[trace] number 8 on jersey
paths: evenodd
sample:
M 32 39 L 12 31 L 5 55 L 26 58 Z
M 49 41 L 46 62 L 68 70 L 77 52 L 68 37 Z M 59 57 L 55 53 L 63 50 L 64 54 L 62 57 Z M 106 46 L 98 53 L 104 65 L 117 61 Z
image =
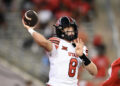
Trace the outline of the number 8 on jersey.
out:
M 70 61 L 69 65 L 69 69 L 68 73 L 69 77 L 74 77 L 74 76 L 76 72 L 76 68 L 78 64 L 77 59 L 73 58 L 71 58 Z

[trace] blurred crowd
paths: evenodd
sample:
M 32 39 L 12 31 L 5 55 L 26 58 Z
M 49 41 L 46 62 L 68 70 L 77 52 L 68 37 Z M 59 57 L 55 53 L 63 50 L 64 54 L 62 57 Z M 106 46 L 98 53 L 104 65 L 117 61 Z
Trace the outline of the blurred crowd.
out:
M 92 22 L 92 21 L 96 16 L 95 4 L 95 0 L 22 0 L 20 7 L 21 18 L 27 10 L 35 10 L 38 14 L 38 16 L 40 20 L 40 25 L 37 27 L 41 29 L 35 29 L 37 30 L 43 34 L 44 36 L 48 38 L 54 35 L 54 29 L 51 29 L 51 25 L 53 25 L 58 18 L 62 16 L 70 16 L 74 18 L 75 18 L 78 23 L 78 26 L 80 26 L 80 23 L 83 22 Z M 106 54 L 106 48 L 107 48 L 103 41 L 102 36 L 98 35 L 95 35 L 92 42 L 92 48 L 90 51 L 92 50 L 92 55 L 94 52 L 94 55 L 90 57 L 91 59 L 96 65 L 98 69 L 98 73 L 94 79 L 98 80 L 98 82 L 94 82 L 91 80 L 85 80 L 81 78 L 81 74 L 84 73 L 82 69 L 81 68 L 81 73 L 78 78 L 80 78 L 79 85 L 82 86 L 98 86 L 106 79 L 108 68 L 110 64 L 109 58 Z M 15 0 L 1 0 L 0 3 L 0 27 L 7 28 L 6 15 L 6 13 L 10 12 L 14 12 L 16 9 Z M 32 47 L 34 42 L 32 38 L 30 37 L 26 39 L 25 39 L 22 46 L 25 49 L 30 49 L 30 47 Z M 89 38 L 88 37 L 85 32 L 83 32 L 79 31 L 79 37 L 86 43 L 87 43 Z M 45 54 L 42 58 L 42 60 L 43 64 L 49 66 L 49 62 L 47 57 Z M 38 49 L 36 50 L 32 48 L 32 51 L 35 52 L 39 52 Z M 30 84 L 33 82 L 25 82 L 29 85 L 26 86 L 31 86 Z M 91 52 L 90 53 L 91 55 Z
M 23 14 L 26 10 L 32 9 L 38 12 L 45 11 L 45 10 L 49 10 L 49 12 L 53 15 L 55 15 L 51 17 L 53 18 L 56 18 L 57 19 L 62 16 L 70 16 L 74 18 L 79 20 L 80 21 L 82 19 L 86 21 L 90 21 L 92 17 L 95 13 L 94 0 L 25 0 L 22 2 L 21 9 Z

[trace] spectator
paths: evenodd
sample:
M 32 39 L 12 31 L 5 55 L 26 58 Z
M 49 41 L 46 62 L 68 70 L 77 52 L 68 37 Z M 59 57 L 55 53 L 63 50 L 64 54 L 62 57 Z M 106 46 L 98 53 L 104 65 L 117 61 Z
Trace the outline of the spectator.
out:
M 15 0 L 2 0 L 2 3 L 5 7 L 7 11 L 13 11 L 11 10 L 15 9 L 14 4 L 15 6 L 14 1 Z
M 21 11 L 22 17 L 26 11 L 34 8 L 34 6 L 32 2 L 30 1 L 32 0 L 23 0 L 23 2 L 21 4 Z
M 36 10 L 37 8 L 37 11 L 42 10 L 49 10 L 53 12 L 58 9 L 56 8 L 59 8 L 59 4 L 60 0 L 32 0 L 33 3 L 35 7 Z
M 106 76 L 106 72 L 109 65 L 109 61 L 107 56 L 100 54 L 99 55 L 93 58 L 92 60 L 96 65 L 98 69 L 98 74 L 95 76 L 98 78 L 104 78 Z
M 26 84 L 26 86 L 33 86 L 33 82 L 30 80 L 29 80 L 25 82 Z
M 76 18 L 76 14 L 77 16 L 78 14 L 77 10 L 78 12 L 78 8 L 80 1 L 81 0 L 62 0 L 60 3 L 60 7 L 62 8 L 58 8 L 60 9 L 56 12 L 56 17 L 58 18 L 62 16 L 73 16 L 71 17 Z
M 58 19 L 62 16 L 72 16 L 72 13 L 67 11 L 61 11 L 57 12 L 55 16 L 56 16 L 56 19 Z
M 32 40 L 34 39 L 28 38 L 24 40 L 22 47 L 25 49 L 29 49 L 32 45 L 34 41 Z
M 53 21 L 53 15 L 51 11 L 49 10 L 42 10 L 38 12 L 38 16 L 40 23 L 41 24 L 37 27 L 42 29 L 40 29 L 40 33 L 41 31 L 46 38 L 52 37 L 50 36 L 53 34 L 53 30 L 50 26 L 50 23 L 54 22 Z
M 78 8 L 79 4 L 81 1 L 79 0 L 62 0 L 62 1 L 66 7 L 72 10 L 74 10 Z
M 87 44 L 88 40 L 88 37 L 85 31 L 81 30 L 81 27 L 78 32 L 78 37 L 82 39 L 85 44 Z
M 103 44 L 102 39 L 100 36 L 96 36 L 94 40 L 94 45 L 98 55 L 92 58 L 92 60 L 96 65 L 98 69 L 98 75 L 97 73 L 96 78 L 104 78 L 106 76 L 106 72 L 109 66 L 109 58 L 105 55 L 106 49 L 105 45 Z
M 42 10 L 38 12 L 38 17 L 40 21 L 40 23 L 45 24 L 45 23 L 49 23 L 51 20 L 53 16 L 52 12 L 48 10 Z
M 95 4 L 95 0 L 83 0 L 86 2 L 90 4 L 92 14 L 95 16 L 96 16 L 96 11 Z
M 0 8 L 0 27 L 3 27 L 5 31 L 6 28 L 7 30 L 7 25 L 5 17 L 4 9 L 1 8 L 1 5 Z
M 4 25 L 5 23 L 5 17 L 4 13 L 0 10 L 0 25 Z

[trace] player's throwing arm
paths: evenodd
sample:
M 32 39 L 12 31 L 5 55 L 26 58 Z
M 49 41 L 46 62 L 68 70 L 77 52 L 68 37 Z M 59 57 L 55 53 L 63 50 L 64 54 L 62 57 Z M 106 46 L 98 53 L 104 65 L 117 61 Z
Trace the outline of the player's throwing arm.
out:
M 34 30 L 34 29 L 38 23 L 39 21 L 37 15 L 38 14 L 34 11 L 30 10 L 26 12 L 25 13 L 22 19 L 22 22 L 24 26 L 32 36 L 37 43 L 42 47 L 46 49 L 47 51 L 51 51 L 52 49 L 52 43 L 48 40 L 42 35 Z

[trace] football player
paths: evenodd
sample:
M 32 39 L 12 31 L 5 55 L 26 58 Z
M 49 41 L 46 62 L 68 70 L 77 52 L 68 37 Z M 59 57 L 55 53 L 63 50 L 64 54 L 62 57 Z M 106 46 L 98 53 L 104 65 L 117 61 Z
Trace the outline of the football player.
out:
M 78 74 L 78 70 L 80 66 L 83 66 L 90 74 L 95 75 L 97 74 L 97 69 L 94 63 L 87 57 L 88 51 L 86 47 L 82 41 L 81 39 L 77 38 L 78 34 L 78 29 L 75 20 L 73 18 L 65 16 L 59 18 L 57 22 L 54 26 L 56 31 L 56 37 L 51 37 L 50 39 L 46 39 L 43 35 L 39 33 L 34 30 L 35 26 L 32 27 L 27 24 L 24 19 L 23 17 L 22 21 L 24 26 L 32 36 L 33 38 L 38 44 L 39 45 L 45 49 L 49 57 L 50 65 L 49 80 L 47 84 L 47 86 L 77 86 L 78 79 L 77 78 Z M 31 18 L 30 20 L 32 20 Z
M 118 59 L 114 61 L 111 65 L 111 68 L 110 73 L 111 71 L 110 76 L 106 81 L 103 82 L 102 86 L 120 86 L 120 56 Z

